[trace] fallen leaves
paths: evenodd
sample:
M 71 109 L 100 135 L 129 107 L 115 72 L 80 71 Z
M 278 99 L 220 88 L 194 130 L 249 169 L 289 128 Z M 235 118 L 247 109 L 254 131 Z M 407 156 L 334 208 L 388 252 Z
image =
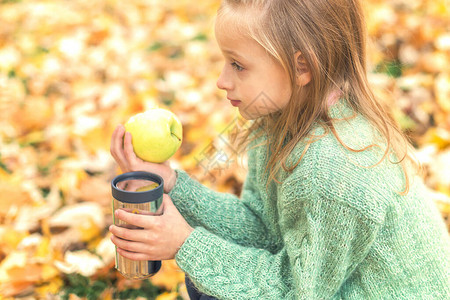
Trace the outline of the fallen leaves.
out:
M 211 74 L 210 66 L 202 64 L 209 54 L 208 45 L 212 45 L 210 19 L 218 4 L 205 1 L 194 7 L 188 1 L 173 3 L 159 1 L 149 2 L 143 1 L 94 3 L 82 0 L 67 2 L 46 0 L 38 3 L 26 1 L 1 2 L 0 15 L 2 25 L 0 31 L 0 190 L 0 225 L 1 245 L 0 252 L 2 296 L 39 295 L 62 293 L 71 298 L 99 295 L 103 298 L 127 297 L 131 295 L 140 295 L 139 289 L 153 294 L 161 291 L 161 298 L 176 299 L 178 287 L 183 284 L 184 276 L 174 262 L 167 262 L 154 281 L 160 288 L 139 282 L 132 283 L 113 271 L 115 249 L 110 241 L 107 228 L 112 223 L 111 210 L 110 181 L 118 171 L 109 153 L 109 140 L 114 127 L 135 113 L 156 105 L 170 106 L 179 101 L 186 100 L 186 106 L 170 107 L 193 124 L 198 116 L 192 109 L 206 96 L 214 101 L 203 108 L 205 116 L 209 112 L 218 98 L 215 88 L 201 88 L 204 81 L 214 82 L 201 74 Z M 31 266 L 32 273 L 22 276 L 26 266 Z M 72 274 L 98 279 L 86 280 Z M 211 140 L 216 133 L 211 130 L 208 135 Z
M 31 196 L 25 190 L 22 185 L 22 179 L 18 176 L 10 176 L 4 175 L 2 181 L 0 181 L 0 195 L 4 195 L 5 199 L 0 200 L 0 215 L 6 215 L 9 210 L 13 209 L 17 209 L 21 206 L 32 202 Z
M 24 237 L 24 233 L 18 233 L 18 238 L 11 241 L 11 239 L 5 241 L 7 245 L 12 242 L 17 245 L 17 248 L 10 252 L 0 263 L 0 289 L 4 297 L 8 297 L 18 295 L 29 291 L 33 291 L 36 286 L 50 282 L 60 274 L 53 264 L 53 259 L 55 258 L 49 245 L 49 240 L 39 235 L 35 234 Z M 20 240 L 18 244 L 16 242 Z
M 239 194 L 245 175 L 245 158 L 241 163 L 233 157 L 235 150 L 228 140 L 229 129 L 240 119 L 224 99 L 226 95 L 215 87 L 223 61 L 213 36 L 213 17 L 220 1 L 179 1 L 143 0 L 121 1 L 55 0 L 23 1 L 0 1 L 0 297 L 28 296 L 38 298 L 49 298 L 57 294 L 64 299 L 125 299 L 151 297 L 161 300 L 187 296 L 184 284 L 184 275 L 173 261 L 164 261 L 160 272 L 149 280 L 134 281 L 124 278 L 114 270 L 114 245 L 109 241 L 108 227 L 112 222 L 111 211 L 110 180 L 119 172 L 109 152 L 109 139 L 116 125 L 125 121 L 132 115 L 155 106 L 165 107 L 177 114 L 184 126 L 183 144 L 172 160 L 172 166 L 186 169 L 192 177 L 217 190 Z M 371 67 L 370 80 L 378 95 L 394 109 L 395 116 L 418 150 L 418 155 L 424 166 L 424 179 L 450 228 L 450 154 L 450 71 L 447 64 L 450 59 L 449 7 L 444 0 L 380 1 L 363 1 L 368 14 L 368 30 L 373 39 L 369 48 Z
M 155 285 L 168 291 L 172 291 L 172 293 L 168 293 L 168 295 L 173 294 L 174 287 L 177 287 L 180 282 L 184 282 L 185 275 L 178 267 L 175 262 L 176 261 L 170 260 L 172 261 L 167 261 L 163 263 L 160 271 L 151 278 L 152 283 Z
M 56 261 L 55 266 L 62 272 L 67 274 L 76 273 L 80 274 L 84 276 L 89 277 L 95 274 L 97 270 L 104 266 L 105 264 L 101 258 L 87 250 L 80 250 L 76 251 L 67 251 L 64 256 L 64 261 Z

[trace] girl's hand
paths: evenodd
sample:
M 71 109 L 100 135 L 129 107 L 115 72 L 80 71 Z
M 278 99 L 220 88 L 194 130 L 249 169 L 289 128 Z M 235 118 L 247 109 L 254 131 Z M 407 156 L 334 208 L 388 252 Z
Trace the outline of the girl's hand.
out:
M 125 127 L 122 125 L 118 125 L 112 135 L 110 148 L 111 154 L 120 167 L 123 172 L 142 171 L 146 171 L 160 175 L 164 181 L 164 192 L 169 194 L 176 182 L 176 173 L 169 165 L 168 161 L 160 164 L 144 161 L 135 155 L 131 141 L 132 138 L 130 133 L 125 131 Z
M 143 229 L 129 229 L 115 225 L 111 225 L 109 229 L 112 234 L 111 239 L 116 246 L 119 254 L 132 260 L 164 260 L 173 259 L 181 246 L 194 229 L 186 222 L 172 202 L 170 197 L 164 193 L 162 207 L 163 215 L 157 215 L 134 214 L 121 209 L 115 210 L 115 217 L 132 225 L 142 228 Z

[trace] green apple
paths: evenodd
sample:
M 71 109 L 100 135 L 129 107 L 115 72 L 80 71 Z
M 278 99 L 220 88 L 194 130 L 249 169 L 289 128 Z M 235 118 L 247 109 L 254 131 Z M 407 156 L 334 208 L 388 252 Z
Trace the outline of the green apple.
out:
M 132 137 L 132 143 L 135 154 L 140 158 L 145 161 L 157 163 L 162 163 L 171 157 L 180 147 L 182 140 L 182 127 L 181 123 L 175 114 L 165 109 L 159 108 L 154 108 L 132 116 L 125 124 L 125 130 L 131 133 Z

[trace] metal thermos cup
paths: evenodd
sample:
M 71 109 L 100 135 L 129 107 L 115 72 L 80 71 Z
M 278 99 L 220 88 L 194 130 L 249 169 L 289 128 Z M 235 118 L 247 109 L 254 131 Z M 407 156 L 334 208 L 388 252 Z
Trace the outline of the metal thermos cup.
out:
M 146 172 L 127 172 L 116 177 L 111 181 L 112 195 L 112 205 L 114 224 L 118 226 L 140 230 L 142 228 L 131 225 L 114 217 L 114 211 L 118 209 L 123 209 L 129 212 L 138 214 L 157 215 L 162 213 L 159 211 L 163 198 L 163 187 L 164 183 L 162 178 L 158 175 Z M 135 261 L 124 257 L 116 252 L 115 268 L 124 276 L 131 279 L 145 279 L 157 273 L 161 266 L 161 261 Z

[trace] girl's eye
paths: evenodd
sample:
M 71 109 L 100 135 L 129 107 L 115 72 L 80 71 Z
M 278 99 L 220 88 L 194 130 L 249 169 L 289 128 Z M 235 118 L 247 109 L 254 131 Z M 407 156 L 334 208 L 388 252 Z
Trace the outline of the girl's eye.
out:
M 241 71 L 245 68 L 241 67 L 238 63 L 235 62 L 232 62 L 231 65 L 236 71 Z

